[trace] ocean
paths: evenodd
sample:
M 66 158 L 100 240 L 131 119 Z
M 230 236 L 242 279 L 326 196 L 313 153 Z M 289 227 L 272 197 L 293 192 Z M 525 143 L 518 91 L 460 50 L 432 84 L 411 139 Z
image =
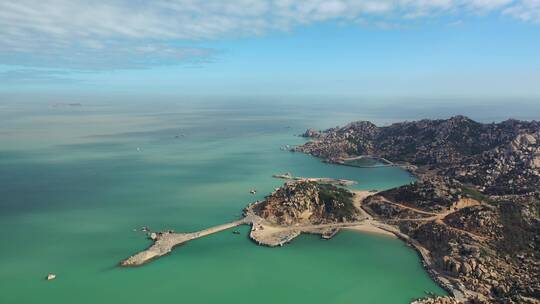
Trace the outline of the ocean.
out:
M 240 236 L 229 230 L 190 242 L 177 248 L 170 254 L 141 267 L 119 268 L 117 262 L 151 245 L 139 228 L 147 226 L 154 230 L 192 231 L 228 222 L 239 217 L 244 206 L 267 195 L 284 181 L 272 178 L 273 174 L 289 172 L 297 176 L 345 178 L 357 181 L 357 189 L 387 189 L 412 182 L 414 178 L 398 168 L 358 168 L 327 164 L 310 156 L 286 151 L 282 147 L 301 144 L 305 140 L 297 135 L 308 128 L 323 129 L 356 120 L 371 120 L 382 125 L 400 120 L 436 116 L 445 117 L 456 111 L 445 107 L 440 110 L 401 111 L 399 107 L 385 107 L 375 104 L 343 104 L 276 101 L 268 102 L 225 100 L 197 102 L 180 99 L 163 102 L 104 102 L 90 101 L 77 105 L 37 102 L 3 102 L 0 110 L 0 303 L 195 303 L 406 303 L 427 293 L 446 294 L 427 275 L 416 252 L 397 239 L 364 233 L 346 231 L 327 241 L 313 235 L 303 235 L 284 247 L 270 248 L 258 246 L 248 239 L 248 226 L 240 227 Z M 485 115 L 480 106 L 468 108 L 482 120 L 498 119 L 506 113 Z M 54 281 L 45 281 L 48 272 L 58 275 Z M 249 193 L 251 188 L 258 189 L 256 196 Z

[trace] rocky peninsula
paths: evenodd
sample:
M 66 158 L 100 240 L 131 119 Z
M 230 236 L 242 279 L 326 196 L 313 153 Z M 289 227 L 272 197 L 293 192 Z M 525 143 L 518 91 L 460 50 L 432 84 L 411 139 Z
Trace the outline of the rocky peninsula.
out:
M 447 119 L 396 123 L 386 127 L 378 127 L 371 122 L 361 121 L 323 131 L 308 130 L 304 135 L 312 140 L 294 150 L 314 155 L 332 163 L 343 163 L 344 159 L 365 156 L 375 156 L 406 167 L 419 178 L 417 182 L 371 195 L 363 201 L 362 208 L 380 224 L 395 230 L 396 234 L 417 249 L 430 273 L 453 296 L 419 300 L 414 303 L 540 303 L 540 123 L 514 120 L 486 124 L 478 123 L 462 115 Z
M 289 181 L 262 200 L 250 204 L 246 207 L 242 218 L 233 222 L 190 233 L 178 233 L 171 231 L 149 233 L 149 236 L 154 242 L 150 247 L 126 259 L 119 264 L 123 266 L 139 266 L 169 253 L 176 247 L 189 241 L 241 225 L 251 225 L 250 238 L 258 244 L 272 247 L 284 245 L 303 233 L 317 234 L 326 239 L 333 237 L 339 230 L 345 228 L 388 235 L 393 235 L 385 230 L 371 224 L 371 217 L 361 209 L 359 203 L 367 196 L 365 191 L 358 191 L 354 193 L 344 188 L 335 186 L 334 183 L 340 184 L 344 180 L 334 180 L 327 178 L 296 178 L 292 181 Z M 330 183 L 322 183 L 323 180 Z

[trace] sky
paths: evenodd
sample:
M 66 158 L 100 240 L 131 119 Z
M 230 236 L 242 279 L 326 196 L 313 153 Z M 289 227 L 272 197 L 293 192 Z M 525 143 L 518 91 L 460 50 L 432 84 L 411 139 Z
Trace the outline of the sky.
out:
M 540 0 L 304 0 L 115 0 L 101 1 L 65 0 L 0 0 L 0 93 L 70 94 L 87 93 L 105 94 L 125 93 L 150 96 L 154 94 L 227 96 L 242 95 L 254 96 L 273 95 L 410 97 L 415 96 L 489 98 L 498 97 L 540 98 Z

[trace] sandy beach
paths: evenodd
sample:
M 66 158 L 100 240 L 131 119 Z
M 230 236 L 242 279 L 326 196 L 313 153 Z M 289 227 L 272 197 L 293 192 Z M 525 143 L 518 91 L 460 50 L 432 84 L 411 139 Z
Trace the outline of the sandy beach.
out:
M 358 232 L 365 233 L 375 234 L 393 238 L 397 238 L 394 234 L 390 232 L 377 227 L 368 222 L 365 223 L 361 224 L 344 228 L 342 229 L 346 230 Z

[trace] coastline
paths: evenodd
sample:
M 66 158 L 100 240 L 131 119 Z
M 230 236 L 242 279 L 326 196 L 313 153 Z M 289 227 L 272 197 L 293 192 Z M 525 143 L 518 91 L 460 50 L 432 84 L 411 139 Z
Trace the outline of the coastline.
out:
M 390 234 L 393 237 L 401 240 L 416 251 L 420 258 L 422 265 L 428 274 L 439 286 L 445 290 L 457 300 L 463 302 L 467 300 L 466 296 L 468 292 L 463 286 L 451 281 L 436 270 L 430 257 L 431 252 L 422 246 L 416 241 L 407 235 L 403 233 L 397 228 L 391 225 L 379 221 L 373 218 L 373 215 L 363 208 L 362 202 L 369 197 L 378 193 L 377 191 L 353 190 L 352 191 L 355 195 L 355 203 L 356 207 L 361 209 L 369 218 L 369 225 L 366 225 L 364 232 L 371 233 L 380 233 L 380 231 L 384 231 L 386 235 Z
M 360 190 L 356 190 L 355 193 L 357 198 L 356 202 L 358 207 L 369 216 L 369 224 L 367 224 L 359 230 L 368 233 L 376 233 L 380 234 L 382 230 L 384 235 L 390 235 L 394 238 L 397 238 L 401 240 L 416 251 L 420 258 L 422 265 L 429 275 L 439 286 L 445 290 L 457 300 L 464 302 L 466 299 L 465 295 L 466 293 L 461 286 L 457 287 L 448 279 L 434 269 L 430 256 L 430 251 L 425 248 L 407 235 L 401 232 L 397 228 L 374 219 L 372 215 L 367 210 L 362 207 L 362 202 L 367 198 L 378 193 L 379 192 Z
M 411 238 L 407 235 L 402 233 L 393 227 L 382 223 L 380 223 L 378 227 L 381 229 L 393 234 L 397 238 L 401 240 L 410 247 L 414 249 L 419 256 L 422 264 L 424 268 L 428 274 L 439 286 L 445 290 L 457 300 L 463 302 L 467 300 L 466 294 L 469 293 L 463 287 L 457 284 L 457 282 L 453 282 L 434 269 L 432 261 L 430 257 L 430 251 L 423 247 L 416 241 Z

